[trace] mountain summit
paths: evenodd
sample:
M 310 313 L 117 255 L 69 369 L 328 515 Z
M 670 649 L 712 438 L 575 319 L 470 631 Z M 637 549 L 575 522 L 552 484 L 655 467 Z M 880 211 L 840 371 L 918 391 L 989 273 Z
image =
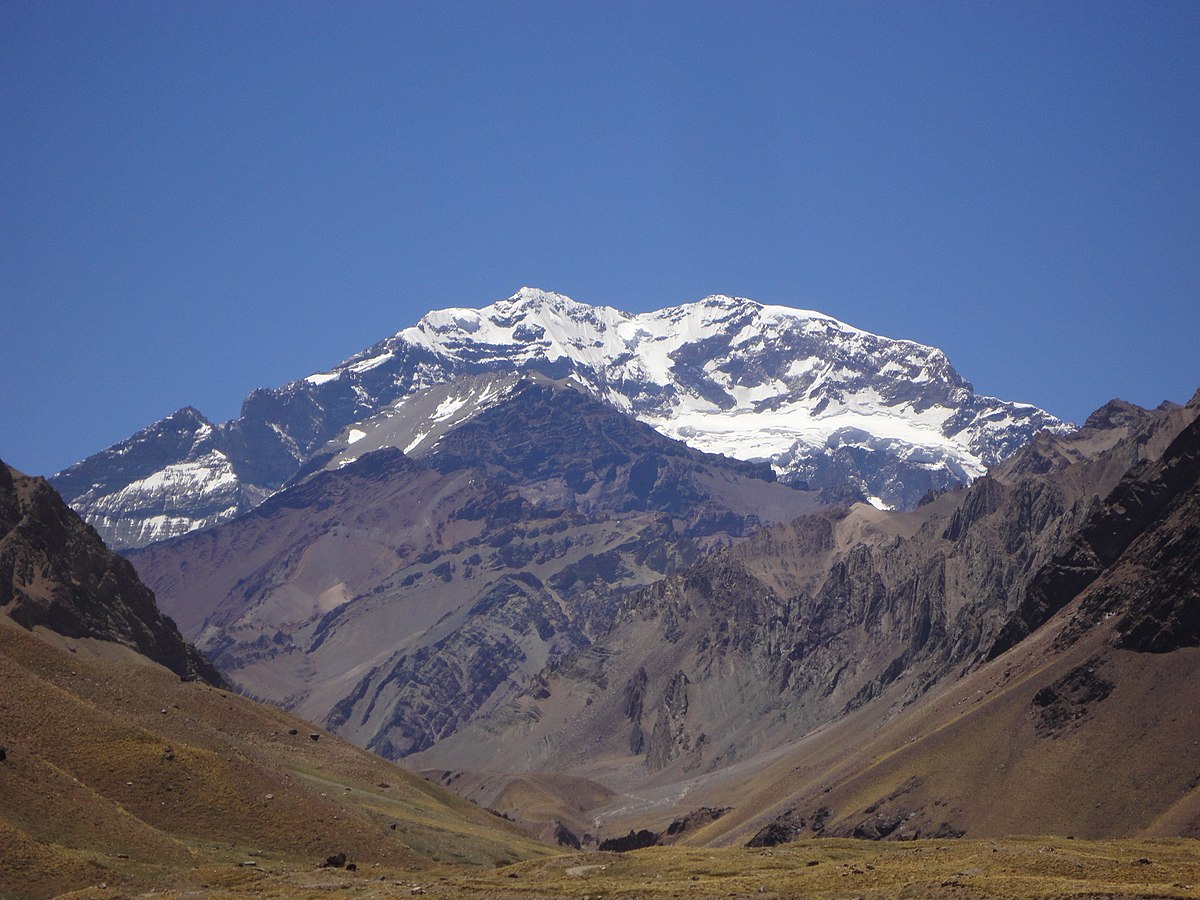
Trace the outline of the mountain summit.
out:
M 820 313 L 720 295 L 654 312 L 631 314 L 526 286 L 510 297 L 479 309 L 453 308 L 429 312 L 420 321 L 334 367 L 280 387 L 252 391 L 235 420 L 216 426 L 188 408 L 55 475 L 52 483 L 114 546 L 140 546 L 230 518 L 257 505 L 335 441 L 422 389 L 485 373 L 532 371 L 573 381 L 620 410 L 699 450 L 772 463 L 782 480 L 861 496 L 880 506 L 912 507 L 927 491 L 969 481 L 1046 429 L 1065 430 L 1064 422 L 1035 407 L 979 395 L 936 348 L 868 333 Z

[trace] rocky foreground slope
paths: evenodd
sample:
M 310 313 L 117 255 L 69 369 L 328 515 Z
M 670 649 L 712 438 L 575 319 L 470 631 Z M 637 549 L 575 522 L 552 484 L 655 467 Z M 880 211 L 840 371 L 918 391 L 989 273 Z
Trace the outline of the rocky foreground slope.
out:
M 494 395 L 467 387 L 446 392 L 423 424 L 412 420 L 411 396 L 470 376 L 535 371 L 556 379 L 571 377 L 593 396 L 702 451 L 771 462 L 783 478 L 890 506 L 911 507 L 930 489 L 965 483 L 1024 444 L 1039 430 L 1066 427 L 1040 408 L 978 395 L 938 349 L 873 335 L 818 313 L 723 296 L 638 315 L 577 302 L 562 295 L 526 288 L 507 299 L 479 309 L 440 309 L 330 370 L 272 389 L 256 390 L 247 397 L 237 420 L 215 425 L 190 406 L 58 474 L 52 483 L 114 547 L 137 547 L 230 519 L 253 508 L 316 458 L 374 431 L 379 418 L 397 415 L 411 427 L 392 433 L 393 446 L 409 452 L 448 418 L 459 421 L 489 407 Z

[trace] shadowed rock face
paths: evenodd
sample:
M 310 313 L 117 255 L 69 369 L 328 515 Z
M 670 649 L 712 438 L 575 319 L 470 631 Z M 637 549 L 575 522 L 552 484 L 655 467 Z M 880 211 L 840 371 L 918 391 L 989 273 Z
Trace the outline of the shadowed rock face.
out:
M 1180 648 L 1200 646 L 1200 420 L 1196 421 L 1172 443 L 1159 461 L 1133 469 L 1106 501 L 1104 511 L 1088 534 L 1104 548 L 1101 552 L 1116 559 L 1084 594 L 1078 614 L 1064 632 L 1063 640 L 1074 640 L 1081 631 L 1108 617 L 1117 617 L 1116 647 L 1142 652 L 1167 653 Z
M 1086 598 L 1060 640 L 1072 641 L 1103 618 L 1119 614 L 1117 647 L 1158 653 L 1200 644 L 1200 474 L 1200 423 L 1197 419 L 1172 441 L 1160 458 L 1134 465 L 1061 552 L 1036 574 L 1022 603 L 988 652 L 991 659 L 1008 649 L 1081 594 Z
M 158 611 L 153 594 L 141 583 L 131 564 L 106 548 L 94 530 L 80 519 L 42 478 L 29 478 L 0 463 L 0 607 L 10 618 L 28 629 L 40 625 L 65 636 L 97 638 L 129 646 L 187 679 L 200 679 L 219 686 L 224 682 L 208 661 L 181 637 L 173 622 Z

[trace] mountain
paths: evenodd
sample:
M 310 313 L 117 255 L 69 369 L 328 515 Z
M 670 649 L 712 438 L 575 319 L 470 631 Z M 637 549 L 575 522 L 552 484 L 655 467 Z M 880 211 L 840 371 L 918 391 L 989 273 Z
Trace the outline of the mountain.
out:
M 968 487 L 944 493 L 912 511 L 888 514 L 865 505 L 821 512 L 761 532 L 623 598 L 611 626 L 588 647 L 550 665 L 526 692 L 410 759 L 411 764 L 448 772 L 478 770 L 588 777 L 620 795 L 582 814 L 602 824 L 601 835 L 623 834 L 630 828 L 661 829 L 697 807 L 735 808 L 687 841 L 747 841 L 767 825 L 789 834 L 896 834 L 936 836 L 1072 829 L 1093 836 L 1130 835 L 1145 829 L 1192 833 L 1200 799 L 1187 775 L 1155 782 L 1154 771 L 1175 772 L 1200 724 L 1185 708 L 1197 676 L 1196 559 L 1198 395 L 1187 405 L 1148 411 L 1115 400 L 1070 435 L 1045 434 Z M 1117 690 L 1127 701 L 1101 703 Z M 883 809 L 889 822 L 870 822 Z
M 820 507 L 813 493 L 780 483 L 769 466 L 703 453 L 673 440 L 571 384 L 535 375 L 484 376 L 414 394 L 392 417 L 369 421 L 252 512 L 226 523 L 128 553 L 166 609 L 234 684 L 254 696 L 275 701 L 391 759 L 425 749 L 526 688 L 547 663 L 586 645 L 607 627 L 621 596 L 698 559 L 706 549 Z M 435 439 L 408 438 L 411 455 L 391 445 L 398 419 L 406 436 L 429 409 L 444 411 Z M 472 398 L 476 412 L 446 425 L 449 414 Z
M 881 506 L 911 507 L 928 492 L 968 481 L 1024 444 L 1041 429 L 1064 430 L 1063 422 L 1034 407 L 977 395 L 938 349 L 867 333 L 824 315 L 725 296 L 636 315 L 577 302 L 561 295 L 524 287 L 512 297 L 483 308 L 438 310 L 334 368 L 272 390 L 256 390 L 247 397 L 237 420 L 215 425 L 189 407 L 54 476 L 52 483 L 114 547 L 136 547 L 226 520 L 251 509 L 338 442 L 343 448 L 371 422 L 410 415 L 412 394 L 463 378 L 491 373 L 538 372 L 555 379 L 570 378 L 598 398 L 698 450 L 771 463 L 783 479 L 867 499 Z M 451 392 L 428 412 L 430 426 L 467 415 L 493 399 L 480 393 L 464 404 Z M 410 450 L 431 432 L 393 430 L 393 446 Z
M 74 890 L 129 895 L 166 890 L 184 893 L 232 890 L 261 878 L 290 879 L 289 896 L 327 880 L 316 867 L 333 856 L 408 889 L 420 887 L 448 865 L 477 869 L 548 854 L 550 850 L 488 812 L 274 707 L 259 704 L 227 692 L 212 667 L 180 636 L 125 560 L 105 549 L 97 536 L 46 484 L 0 464 L 0 680 L 0 896 L 47 897 Z
M 1162 835 L 1196 835 L 1200 809 L 1193 759 L 1198 720 L 1191 712 L 1199 657 L 1188 613 L 1196 604 L 1196 426 L 1181 432 L 1179 410 L 1130 416 L 1141 447 L 1124 443 L 1122 453 L 1139 459 L 1087 521 L 1139 522 L 1139 531 L 1074 600 L 1012 649 L 944 689 L 935 689 L 895 717 L 870 703 L 772 756 L 735 769 L 723 783 L 698 779 L 614 799 L 679 844 L 626 854 L 559 852 L 530 840 L 505 821 L 285 713 L 173 672 L 120 642 L 92 637 L 66 637 L 40 624 L 29 630 L 0 615 L 0 728 L 0 894 L 15 897 L 130 895 L 403 895 L 492 896 L 632 894 L 972 896 L 1063 895 L 1190 896 L 1199 869 L 1193 841 L 1165 841 Z M 613 792 L 581 778 L 513 779 L 476 785 L 505 808 L 569 802 L 586 823 Z M 1099 431 L 1087 442 L 1044 442 L 1026 467 L 1070 469 L 1084 449 L 1119 446 Z M 758 849 L 713 847 L 812 834 L 891 838 L 940 833 L 941 839 L 893 845 L 831 839 Z M 1070 836 L 946 841 L 963 829 L 972 834 L 1020 831 L 1063 831 Z M 670 820 L 666 810 L 698 802 L 702 795 L 724 794 L 732 808 L 699 809 Z M 1091 833 L 1148 835 L 1148 840 L 1094 842 L 1074 839 Z M 16 491 L 43 486 L 9 471 Z

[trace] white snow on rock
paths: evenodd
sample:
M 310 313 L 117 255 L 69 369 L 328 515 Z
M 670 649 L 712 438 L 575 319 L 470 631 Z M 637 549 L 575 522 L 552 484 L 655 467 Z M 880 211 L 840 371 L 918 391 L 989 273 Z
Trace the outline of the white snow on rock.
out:
M 899 455 L 914 466 L 943 470 L 956 480 L 970 480 L 1026 442 L 1037 429 L 1067 427 L 1038 408 L 977 395 L 940 350 L 910 341 L 881 337 L 816 311 L 761 304 L 745 298 L 715 295 L 693 303 L 637 314 L 581 303 L 563 295 L 525 287 L 509 298 L 479 309 L 454 308 L 435 311 L 334 370 L 354 375 L 421 351 L 438 362 L 426 364 L 423 385 L 448 380 L 468 371 L 537 369 L 555 375 L 570 374 L 588 389 L 666 434 L 699 449 L 743 459 L 770 459 L 781 473 L 801 477 L 811 473 L 813 457 L 841 451 Z M 914 502 L 902 484 L 867 486 L 871 495 L 889 507 Z M 415 435 L 405 449 L 418 447 L 424 435 Z

